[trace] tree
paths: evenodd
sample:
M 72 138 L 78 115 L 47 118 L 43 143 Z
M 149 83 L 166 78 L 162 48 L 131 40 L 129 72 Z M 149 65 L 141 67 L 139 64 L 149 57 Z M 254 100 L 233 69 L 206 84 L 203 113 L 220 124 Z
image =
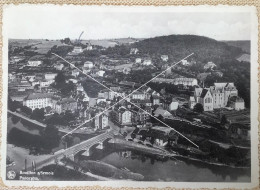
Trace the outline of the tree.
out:
M 36 120 L 40 121 L 44 119 L 44 108 L 38 109 L 40 108 L 37 108 L 33 110 L 32 113 L 31 118 Z
M 221 119 L 221 125 L 224 125 L 228 123 L 228 121 L 226 117 L 226 115 L 223 115 Z
M 59 145 L 60 138 L 58 129 L 53 125 L 48 124 L 44 130 L 44 131 L 42 136 L 44 140 L 44 144 L 47 149 L 51 149 Z
M 61 72 L 59 72 L 55 78 L 55 82 L 58 87 L 62 86 L 66 81 L 64 74 Z
M 204 110 L 203 105 L 199 103 L 197 103 L 194 107 L 193 111 L 200 113 L 202 113 Z

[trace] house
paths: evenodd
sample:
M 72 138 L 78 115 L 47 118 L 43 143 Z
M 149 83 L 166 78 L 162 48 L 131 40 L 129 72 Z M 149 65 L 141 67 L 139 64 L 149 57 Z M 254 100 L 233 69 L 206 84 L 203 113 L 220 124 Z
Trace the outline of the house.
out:
M 95 121 L 95 130 L 99 129 L 103 129 L 107 127 L 108 125 L 108 117 L 107 113 L 103 113 L 103 114 L 97 116 L 96 114 Z
M 168 107 L 168 110 L 171 111 L 176 111 L 178 109 L 179 103 L 176 99 L 173 98 Z
M 72 52 L 74 54 L 78 54 L 83 52 L 83 51 L 82 47 L 78 46 L 75 46 Z
M 204 112 L 205 111 L 213 111 L 213 98 L 211 93 L 209 89 L 204 88 L 201 93 L 201 95 L 199 99 L 199 102 L 197 102 L 203 105 Z
M 162 117 L 167 118 L 171 117 L 173 115 L 168 111 L 166 110 L 161 107 L 158 107 L 154 112 L 154 116 L 157 117 L 161 115 Z
M 152 99 L 151 97 L 153 105 L 160 105 L 160 96 L 156 95 L 152 95 Z
M 195 86 L 199 84 L 198 83 L 197 79 L 193 78 L 173 78 L 175 79 L 161 78 L 158 77 L 154 79 L 153 82 L 158 83 L 165 83 L 177 85 L 191 86 Z
M 212 70 L 217 67 L 215 63 L 211 62 L 208 62 L 208 63 L 204 65 L 204 70 L 208 70 L 208 69 Z
M 45 79 L 49 81 L 50 80 L 54 81 L 54 80 L 57 75 L 57 73 L 45 73 L 44 78 L 45 76 Z
M 175 98 L 167 98 L 163 100 L 162 103 L 163 108 L 169 111 L 174 111 L 178 109 L 179 103 Z
M 198 85 L 198 83 L 197 79 L 193 78 L 175 78 L 173 83 L 175 84 L 173 85 L 179 85 L 181 84 L 185 86 L 194 86 Z
M 105 71 L 101 70 L 100 70 L 96 73 L 99 77 L 103 77 L 105 73 Z
M 189 64 L 191 63 L 186 60 L 182 60 L 181 63 L 183 66 L 186 66 L 191 65 Z
M 52 84 L 54 81 L 55 80 L 50 80 L 48 81 L 44 79 L 45 80 L 39 81 L 39 83 L 41 88 L 49 87 L 51 83 Z
M 121 125 L 132 125 L 133 120 L 134 116 L 133 112 L 132 112 L 124 107 L 123 106 L 118 109 L 113 111 L 113 115 L 114 115 L 113 117 L 115 122 Z
M 148 66 L 152 64 L 152 63 L 151 59 L 145 59 L 142 64 L 146 66 Z
M 139 50 L 136 48 L 131 48 L 130 53 L 131 54 L 137 54 Z
M 127 67 L 125 68 L 124 68 L 122 72 L 125 74 L 129 74 L 131 72 L 131 68 Z
M 42 64 L 42 61 L 40 59 L 42 58 L 38 56 L 35 56 L 31 57 L 28 61 L 28 66 L 33 67 L 37 67 Z
M 234 96 L 238 96 L 238 91 L 235 86 L 234 83 L 215 83 L 213 84 L 215 85 L 210 87 L 212 95 L 213 95 L 214 101 L 214 108 L 221 108 L 227 106 L 228 101 L 230 97 Z
M 151 137 L 148 139 L 154 139 L 154 144 L 157 146 L 161 146 L 161 147 L 165 146 L 170 143 L 171 145 L 176 144 L 177 144 L 178 138 L 178 134 L 172 129 L 167 127 L 159 126 L 155 126 L 148 130 L 150 131 L 143 134 L 147 137 Z
M 93 46 L 89 44 L 88 45 L 86 48 L 86 50 L 91 51 L 89 50 L 93 50 Z
M 73 98 L 63 98 L 59 100 L 53 104 L 53 108 L 58 114 L 59 112 L 59 114 L 68 110 L 74 112 L 76 109 L 77 111 L 77 101 Z
M 161 56 L 162 61 L 166 61 L 164 62 L 168 61 L 168 55 L 161 55 Z
M 93 62 L 87 61 L 85 62 L 83 67 L 88 68 L 90 69 L 94 67 L 94 66 Z
M 140 58 L 136 58 L 135 60 L 135 64 L 136 62 L 137 64 L 142 62 L 142 59 Z
M 132 93 L 131 98 L 134 99 L 144 100 L 146 97 L 145 93 L 144 92 L 136 91 Z
M 98 97 L 96 103 L 97 104 L 99 104 L 101 102 L 106 102 L 106 98 L 104 98 Z
M 62 63 L 56 63 L 54 66 L 55 69 L 58 70 L 62 70 L 64 66 Z
M 190 109 L 193 109 L 197 102 L 195 100 L 194 96 L 190 96 L 190 98 L 188 104 Z
M 76 77 L 80 74 L 79 70 L 75 69 L 74 68 L 71 72 L 71 75 L 75 77 Z
M 234 109 L 238 111 L 240 110 L 244 110 L 245 108 L 245 103 L 243 99 L 237 96 L 232 96 L 234 97 L 231 97 L 229 101 L 230 101 L 230 107 L 232 107 Z
M 33 110 L 37 108 L 41 109 L 42 108 L 49 107 L 47 106 L 53 107 L 52 98 L 53 94 L 49 93 L 32 93 L 25 97 L 23 101 L 23 105 L 28 107 L 32 109 Z

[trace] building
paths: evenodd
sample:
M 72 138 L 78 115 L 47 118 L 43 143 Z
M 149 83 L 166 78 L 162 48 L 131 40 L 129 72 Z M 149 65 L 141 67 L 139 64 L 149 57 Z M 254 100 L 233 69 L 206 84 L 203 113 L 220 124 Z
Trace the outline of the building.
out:
M 83 52 L 83 51 L 82 47 L 78 46 L 75 46 L 72 52 L 74 54 L 78 54 Z
M 197 79 L 193 78 L 176 78 L 172 79 L 164 78 L 158 78 L 160 77 L 156 78 L 153 81 L 153 82 L 158 83 L 165 83 L 177 85 L 191 86 L 195 86 L 199 84 L 198 83 Z
M 86 50 L 91 51 L 89 50 L 93 50 L 93 46 L 89 44 L 88 45 L 86 49 Z
M 42 108 L 49 107 L 47 106 L 53 107 L 52 97 L 53 95 L 49 93 L 32 93 L 25 97 L 23 101 L 23 105 L 28 107 L 32 109 L 33 110 L 37 108 L 41 109 Z
M 56 63 L 54 66 L 55 69 L 60 71 L 61 70 L 63 69 L 64 65 L 61 63 Z
M 168 61 L 168 55 L 161 55 L 161 56 L 162 61 L 166 61 L 164 62 Z
M 93 62 L 87 61 L 85 62 L 83 67 L 89 68 L 90 69 L 94 67 L 94 66 Z
M 148 66 L 152 64 L 152 63 L 151 59 L 145 59 L 142 64 L 146 66 Z
M 75 77 L 77 77 L 80 73 L 77 69 L 73 69 L 71 72 L 71 75 Z
M 152 95 L 152 99 L 151 97 L 153 105 L 160 105 L 160 96 L 156 95 Z
M 105 71 L 101 70 L 100 70 L 96 73 L 99 77 L 103 77 L 105 73 Z
M 191 65 L 189 64 L 191 63 L 186 60 L 182 60 L 181 63 L 183 66 L 186 66 Z
M 234 109 L 238 111 L 240 110 L 244 110 L 245 108 L 245 103 L 243 99 L 237 96 L 232 96 L 234 97 L 231 97 L 229 101 L 230 101 L 230 107 L 232 107 Z
M 33 56 L 35 57 L 31 57 L 28 61 L 28 66 L 35 67 L 37 67 L 42 64 L 42 62 L 38 56 Z
M 104 113 L 100 115 L 95 117 L 95 130 L 99 129 L 103 129 L 107 127 L 108 127 L 108 117 L 107 113 Z M 97 114 L 99 114 L 98 112 Z
M 53 80 L 54 82 L 56 75 L 57 77 L 57 73 L 47 73 L 44 75 L 45 79 L 49 81 L 49 80 Z
M 136 62 L 137 64 L 142 62 L 142 59 L 140 58 L 136 58 L 135 60 L 135 64 Z
M 113 111 L 114 116 L 112 117 L 114 117 L 114 121 L 119 124 L 122 125 L 132 125 L 133 117 L 134 115 L 132 114 L 134 113 L 124 107 L 120 107 L 119 109 Z
M 64 98 L 62 99 L 61 99 L 54 103 L 53 106 L 54 111 L 55 111 L 60 114 L 60 113 L 65 112 L 68 110 L 74 112 L 77 108 L 77 101 L 75 99 L 71 98 Z
M 197 102 L 195 100 L 194 96 L 190 96 L 190 98 L 188 104 L 190 109 L 193 109 Z
M 131 98 L 134 99 L 144 100 L 146 97 L 146 96 L 144 92 L 136 91 L 133 93 L 132 92 Z
M 174 81 L 174 85 L 181 85 L 179 84 L 186 86 L 193 86 L 198 85 L 198 83 L 197 79 L 193 78 L 175 78 Z
M 209 89 L 204 88 L 201 93 L 201 95 L 199 99 L 199 102 L 197 102 L 203 105 L 204 112 L 205 111 L 213 111 L 213 98 L 211 93 Z
M 226 107 L 228 102 L 229 98 L 234 96 L 238 96 L 238 91 L 235 86 L 234 83 L 215 83 L 213 84 L 215 85 L 210 87 L 212 95 L 214 99 L 214 108 L 221 108 Z
M 130 53 L 131 54 L 137 54 L 139 50 L 136 48 L 131 48 Z
M 165 109 L 161 108 L 163 107 L 158 107 L 154 112 L 154 116 L 157 117 L 161 115 L 162 117 L 167 118 L 171 117 L 172 115 L 170 112 Z
M 210 70 L 212 70 L 217 67 L 215 63 L 211 62 L 208 62 L 208 63 L 204 65 L 204 70 L 212 69 Z

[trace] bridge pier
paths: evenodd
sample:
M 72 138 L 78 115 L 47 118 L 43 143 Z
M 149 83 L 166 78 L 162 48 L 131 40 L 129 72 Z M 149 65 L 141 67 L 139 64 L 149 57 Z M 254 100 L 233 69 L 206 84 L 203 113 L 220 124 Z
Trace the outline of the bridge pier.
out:
M 70 160 L 74 161 L 75 160 L 74 155 L 75 154 L 72 154 L 67 156 Z
M 102 150 L 104 148 L 103 143 L 103 142 L 99 142 L 99 145 L 95 148 L 100 149 Z
M 90 148 L 86 149 L 86 151 L 81 154 L 84 156 L 90 156 L 90 149 L 88 149 Z

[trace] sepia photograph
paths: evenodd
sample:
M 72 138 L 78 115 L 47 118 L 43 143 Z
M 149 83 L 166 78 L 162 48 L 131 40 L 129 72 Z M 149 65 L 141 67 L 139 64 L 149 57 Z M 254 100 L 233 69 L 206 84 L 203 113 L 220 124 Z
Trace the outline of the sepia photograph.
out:
M 11 5 L 4 9 L 3 35 L 4 39 L 3 79 L 4 83 L 3 107 L 2 144 L 3 149 L 1 157 L 4 168 L 1 173 L 6 183 L 11 184 L 38 181 L 42 184 L 50 182 L 64 182 L 80 184 L 98 184 L 103 181 L 129 183 L 134 181 L 134 184 L 156 182 L 172 187 L 175 182 L 197 182 L 227 184 L 258 184 L 258 158 L 257 154 L 258 134 L 257 23 L 256 10 L 252 7 L 174 7 L 135 7 L 87 6 L 23 5 Z

